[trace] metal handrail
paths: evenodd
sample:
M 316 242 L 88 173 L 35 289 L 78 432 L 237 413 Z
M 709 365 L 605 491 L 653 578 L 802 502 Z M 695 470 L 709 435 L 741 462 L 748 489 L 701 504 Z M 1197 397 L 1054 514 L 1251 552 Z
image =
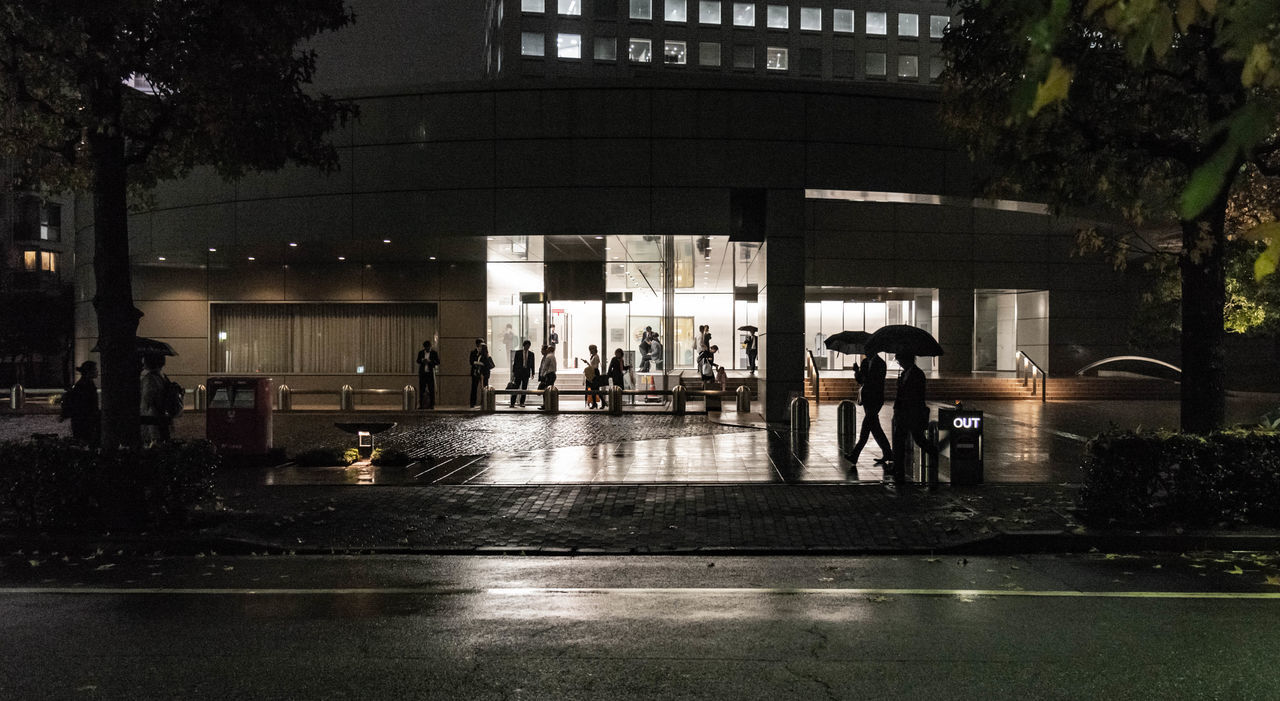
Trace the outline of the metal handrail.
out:
M 1074 373 L 1079 377 L 1086 372 L 1104 364 L 1122 361 L 1135 361 L 1146 362 L 1162 366 L 1171 369 L 1182 375 L 1181 369 L 1167 362 L 1152 358 L 1142 356 L 1126 355 L 1121 356 L 1114 356 L 1102 359 L 1089 364 Z
M 811 373 L 811 378 L 815 404 L 820 403 L 820 374 L 816 364 L 816 361 L 812 350 L 808 350 L 806 359 L 807 365 L 807 370 Z
M 1040 377 L 1039 386 L 1042 402 L 1047 402 L 1047 388 L 1048 374 L 1028 355 L 1020 349 L 1015 352 L 1015 358 L 1022 362 L 1016 362 L 1016 369 L 1017 377 L 1022 380 L 1022 385 L 1026 385 L 1028 376 L 1031 380 L 1031 395 L 1035 396 L 1037 389 L 1037 372 Z

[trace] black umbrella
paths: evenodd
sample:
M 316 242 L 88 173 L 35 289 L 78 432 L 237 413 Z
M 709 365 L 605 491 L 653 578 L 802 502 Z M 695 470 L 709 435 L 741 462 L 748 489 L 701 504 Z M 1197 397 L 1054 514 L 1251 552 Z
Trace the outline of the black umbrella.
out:
M 178 355 L 171 345 L 165 342 L 154 339 L 143 337 L 136 337 L 136 350 L 139 355 L 153 355 L 174 356 Z M 89 352 L 100 352 L 99 346 L 96 344 Z
M 751 325 L 744 325 L 737 328 L 741 331 L 746 331 L 754 333 L 758 331 L 758 327 Z
M 892 353 L 904 353 L 919 356 L 939 356 L 943 354 L 943 350 L 935 338 L 925 330 L 909 325 L 889 325 L 881 328 L 871 335 L 864 348 L 867 353 L 887 352 Z
M 827 349 L 850 355 L 862 354 L 865 343 L 871 338 L 871 334 L 864 331 L 851 331 L 845 330 L 832 335 L 825 339 L 824 344 Z

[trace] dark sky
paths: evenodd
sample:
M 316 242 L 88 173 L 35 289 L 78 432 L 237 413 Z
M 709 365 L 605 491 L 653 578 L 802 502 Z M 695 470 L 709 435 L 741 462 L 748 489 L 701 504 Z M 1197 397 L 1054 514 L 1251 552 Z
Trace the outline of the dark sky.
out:
M 336 33 L 323 35 L 314 43 L 319 57 L 315 85 L 318 90 L 346 93 L 362 89 L 482 79 L 484 72 L 485 0 L 346 0 L 356 16 L 355 23 Z

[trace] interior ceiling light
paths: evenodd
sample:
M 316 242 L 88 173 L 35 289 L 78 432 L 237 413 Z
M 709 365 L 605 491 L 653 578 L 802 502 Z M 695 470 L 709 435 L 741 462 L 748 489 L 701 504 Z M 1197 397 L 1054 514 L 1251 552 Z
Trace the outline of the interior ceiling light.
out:
M 166 259 L 167 258 L 163 256 L 159 256 L 158 259 L 160 261 L 165 261 Z
M 385 244 L 390 244 L 392 240 L 388 239 L 384 239 L 381 241 Z
M 257 259 L 253 256 L 249 256 L 248 259 L 250 261 L 254 261 Z
M 291 247 L 296 247 L 299 245 L 295 242 L 290 242 L 288 245 Z
M 344 261 L 346 260 L 345 256 L 338 256 L 338 260 L 340 261 Z
M 602 236 L 595 236 L 594 238 L 597 240 L 602 240 L 605 238 Z
M 207 249 L 210 252 L 216 252 L 217 249 L 212 247 L 211 247 Z
M 437 259 L 436 256 L 429 256 L 428 259 L 431 260 L 435 260 Z

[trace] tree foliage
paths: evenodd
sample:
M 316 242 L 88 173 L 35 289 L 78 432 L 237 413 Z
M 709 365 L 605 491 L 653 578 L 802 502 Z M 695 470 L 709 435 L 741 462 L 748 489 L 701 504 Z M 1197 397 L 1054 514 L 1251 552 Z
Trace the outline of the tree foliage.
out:
M 210 166 L 229 179 L 249 171 L 277 169 L 290 162 L 330 169 L 336 167 L 336 152 L 324 135 L 351 114 L 351 106 L 305 91 L 315 67 L 315 54 L 298 46 L 321 32 L 339 29 L 353 19 L 340 0 L 0 0 L 0 152 L 20 167 L 23 188 L 88 191 L 93 193 L 96 297 L 103 386 L 104 444 L 137 443 L 138 401 L 135 337 L 139 315 L 132 301 L 127 225 L 127 193 L 143 191 L 162 179 L 180 177 L 198 166 Z
M 1183 376 L 1183 429 L 1205 432 L 1221 425 L 1225 415 L 1223 334 L 1226 287 L 1224 267 L 1230 205 L 1245 183 L 1263 193 L 1280 173 L 1277 109 L 1280 104 L 1280 66 L 1270 57 L 1280 55 L 1280 3 L 1263 0 L 957 0 L 961 18 L 943 40 L 951 67 L 944 78 L 945 120 L 978 163 L 990 165 L 989 186 L 996 192 L 1048 198 L 1057 208 L 1114 220 L 1130 242 L 1174 257 L 1181 279 L 1182 352 L 1186 363 L 1193 357 L 1200 372 Z M 1241 234 L 1260 239 L 1277 230 L 1265 221 Z M 1097 244 L 1085 235 L 1085 248 Z M 1128 254 L 1113 251 L 1121 263 Z

